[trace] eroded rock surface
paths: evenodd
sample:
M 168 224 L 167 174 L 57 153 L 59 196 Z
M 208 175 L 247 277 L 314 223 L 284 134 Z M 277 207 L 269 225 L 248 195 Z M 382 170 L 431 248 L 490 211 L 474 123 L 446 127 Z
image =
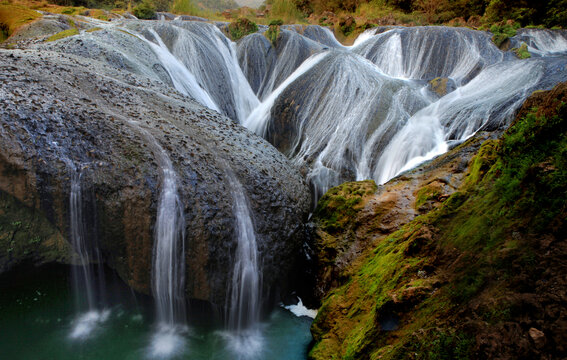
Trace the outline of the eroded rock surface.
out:
M 67 255 L 68 246 L 62 241 L 68 234 L 70 177 L 73 172 L 81 170 L 83 191 L 96 207 L 96 221 L 88 227 L 96 229 L 105 261 L 137 291 L 149 292 L 153 234 L 161 176 L 156 154 L 162 148 L 171 160 L 179 179 L 179 191 L 185 211 L 186 228 L 187 292 L 189 297 L 224 304 L 236 245 L 235 226 L 227 172 L 232 171 L 243 185 L 250 204 L 262 263 L 265 288 L 285 288 L 302 243 L 302 223 L 309 207 L 308 188 L 300 175 L 279 152 L 266 142 L 225 117 L 203 107 L 159 82 L 138 76 L 94 60 L 47 51 L 0 51 L 0 125 L 0 188 L 3 197 L 37 215 L 54 228 L 47 234 L 41 234 L 37 242 L 55 252 L 53 256 L 9 251 L 10 242 L 0 241 L 0 269 L 4 271 L 20 262 L 33 259 L 70 261 Z M 51 241 L 58 244 L 56 248 L 47 246 Z

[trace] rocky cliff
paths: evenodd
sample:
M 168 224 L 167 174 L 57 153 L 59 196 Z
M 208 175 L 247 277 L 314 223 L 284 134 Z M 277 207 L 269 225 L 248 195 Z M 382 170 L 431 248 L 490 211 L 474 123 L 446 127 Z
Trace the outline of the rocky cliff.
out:
M 263 266 L 265 289 L 285 289 L 302 246 L 302 224 L 309 207 L 308 188 L 300 175 L 281 154 L 265 141 L 236 124 L 231 120 L 199 105 L 156 80 L 151 80 L 91 59 L 44 50 L 0 51 L 0 170 L 0 185 L 3 216 L 0 239 L 0 272 L 24 261 L 38 263 L 52 261 L 73 262 L 72 252 L 66 240 L 68 234 L 70 177 L 80 170 L 85 201 L 84 210 L 90 213 L 89 231 L 98 233 L 98 241 L 105 260 L 133 289 L 148 293 L 150 288 L 153 236 L 161 176 L 157 154 L 162 148 L 170 159 L 178 176 L 186 223 L 187 297 L 207 300 L 220 305 L 224 304 L 236 245 L 235 223 L 227 173 L 232 172 L 242 184 L 250 204 Z
M 322 305 L 312 327 L 315 344 L 310 353 L 311 359 L 360 359 L 537 358 L 548 359 L 566 357 L 566 313 L 564 307 L 567 291 L 565 254 L 567 250 L 565 222 L 566 200 L 566 118 L 567 84 L 561 84 L 552 90 L 534 93 L 526 102 L 510 128 L 497 140 L 480 134 L 435 160 L 378 187 L 369 182 L 348 183 L 332 189 L 320 200 L 316 215 L 316 247 L 319 258 L 319 292 L 322 296 Z

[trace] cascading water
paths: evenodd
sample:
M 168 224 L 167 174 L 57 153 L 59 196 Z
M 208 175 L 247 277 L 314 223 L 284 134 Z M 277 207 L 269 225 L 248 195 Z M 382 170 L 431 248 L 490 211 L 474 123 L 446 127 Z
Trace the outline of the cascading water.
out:
M 448 150 L 451 142 L 464 140 L 480 129 L 488 127 L 494 129 L 505 124 L 530 92 L 539 88 L 549 88 L 565 78 L 565 72 L 560 70 L 566 60 L 518 61 L 510 52 L 502 52 L 491 42 L 488 34 L 467 29 L 455 29 L 440 27 L 397 28 L 376 34 L 376 30 L 369 30 L 351 47 L 319 53 L 309 58 L 253 111 L 243 125 L 263 136 L 292 159 L 299 166 L 308 166 L 307 176 L 314 190 L 315 200 L 329 188 L 345 181 L 372 178 L 382 184 L 399 173 Z M 425 81 L 441 77 L 446 78 L 448 95 L 433 93 Z M 374 68 L 360 57 L 364 57 L 374 63 Z
M 236 50 L 233 43 L 224 36 L 217 27 L 211 24 L 181 21 L 175 21 L 155 27 L 153 34 L 159 34 L 160 40 L 160 46 L 163 51 L 172 54 L 195 78 L 200 87 L 208 94 L 216 106 L 213 108 L 237 122 L 241 123 L 258 104 L 258 100 L 241 70 L 236 57 Z
M 228 332 L 224 334 L 229 346 L 239 359 L 256 359 L 261 352 L 263 340 L 260 329 L 260 322 L 262 277 L 259 267 L 259 256 L 256 241 L 256 237 L 248 203 L 243 187 L 233 173 L 229 170 L 228 178 L 234 203 L 233 209 L 237 242 L 232 279 L 230 286 L 230 298 L 228 310 Z
M 81 171 L 76 171 L 73 165 L 69 203 L 70 223 L 70 238 L 72 246 L 79 258 L 80 265 L 72 267 L 72 278 L 78 315 L 74 323 L 70 337 L 74 339 L 85 339 L 92 335 L 99 325 L 106 321 L 111 311 L 104 308 L 104 272 L 101 256 L 97 245 L 95 236 L 88 236 L 85 214 L 83 212 L 84 203 L 81 186 Z
M 365 41 L 357 42 L 357 46 L 351 48 L 353 52 L 365 57 L 373 62 L 386 74 L 393 77 L 408 79 L 432 79 L 436 77 L 447 77 L 452 79 L 458 84 L 465 83 L 477 74 L 483 67 L 501 61 L 512 56 L 499 51 L 491 42 L 488 34 L 463 28 L 458 29 L 442 27 L 414 27 L 412 28 L 397 28 L 372 36 L 367 33 L 362 37 Z
M 264 35 L 258 34 L 253 34 L 241 40 L 238 44 L 238 59 L 246 77 L 252 86 L 257 95 L 264 103 L 284 82 L 288 82 L 302 63 L 312 55 L 321 51 L 325 48 L 323 45 L 303 36 L 293 31 L 285 30 L 280 30 L 277 44 L 274 48 Z
M 529 52 L 540 56 L 559 55 L 565 55 L 567 52 L 567 31 L 563 30 L 559 31 L 555 31 L 544 29 L 522 29 L 518 31 L 517 36 L 513 37 L 521 42 L 525 42 L 528 46 Z
M 306 61 L 267 99 L 250 116 L 244 125 L 265 137 L 295 162 L 299 167 L 306 163 L 312 168 L 307 176 L 314 189 L 315 201 L 329 188 L 349 179 L 363 178 L 371 174 L 371 157 L 382 148 L 398 127 L 416 111 L 430 102 L 420 91 L 420 86 L 407 81 L 392 78 L 383 74 L 374 64 L 345 50 L 335 50 L 315 55 Z M 275 128 L 271 121 L 274 116 L 280 116 L 288 125 L 284 128 Z
M 160 163 L 162 177 L 160 195 L 154 233 L 154 241 L 152 291 L 156 303 L 157 321 L 157 331 L 154 335 L 151 346 L 151 357 L 167 358 L 184 352 L 185 342 L 183 334 L 187 331 L 186 320 L 184 288 L 185 262 L 185 250 L 184 246 L 185 234 L 185 223 L 182 205 L 179 198 L 177 187 L 177 177 L 167 153 L 154 140 L 154 144 L 159 152 L 157 155 Z
M 522 102 L 532 91 L 544 74 L 544 63 L 537 61 L 517 61 L 501 63 L 489 67 L 469 83 L 416 113 L 392 139 L 379 158 L 373 177 L 379 183 L 384 183 L 396 175 L 440 154 L 446 152 L 451 141 L 463 141 L 485 126 L 495 129 L 507 121 Z
M 162 40 L 160 36 L 156 33 L 154 29 L 149 29 L 150 32 L 158 43 L 158 45 L 150 41 L 146 40 L 158 57 L 161 63 L 165 68 L 170 76 L 174 86 L 180 92 L 193 98 L 201 104 L 213 110 L 220 111 L 216 104 L 210 96 L 198 83 L 195 77 L 169 50 Z

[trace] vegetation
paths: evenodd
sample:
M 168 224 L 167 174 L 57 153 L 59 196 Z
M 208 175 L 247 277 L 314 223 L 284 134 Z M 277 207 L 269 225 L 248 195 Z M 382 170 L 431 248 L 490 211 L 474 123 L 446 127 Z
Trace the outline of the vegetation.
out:
M 245 18 L 241 18 L 229 24 L 228 29 L 229 34 L 230 38 L 234 41 L 238 40 L 244 36 L 258 31 L 257 25 L 253 22 Z
M 279 34 L 279 26 L 283 24 L 283 21 L 280 19 L 275 19 L 271 21 L 270 21 L 268 30 L 264 33 L 266 37 L 272 44 L 275 48 Z
M 499 140 L 486 141 L 470 164 L 467 177 L 459 189 L 437 207 L 422 215 L 364 251 L 344 272 L 350 276 L 340 279 L 340 285 L 326 295 L 312 328 L 315 344 L 309 356 L 313 359 L 407 359 L 454 359 L 533 356 L 539 351 L 552 357 L 564 357 L 552 343 L 521 349 L 518 345 L 524 335 L 515 332 L 507 337 L 503 325 L 520 328 L 541 327 L 543 314 L 536 310 L 541 304 L 521 305 L 524 294 L 532 292 L 544 297 L 544 291 L 555 292 L 547 286 L 535 291 L 544 269 L 557 269 L 555 276 L 560 279 L 563 275 L 556 262 L 560 263 L 566 254 L 546 247 L 556 239 L 564 239 L 567 207 L 567 86 L 563 84 L 554 90 L 535 94 L 521 112 L 516 121 Z M 349 199 L 342 186 L 332 189 L 321 199 L 315 214 L 319 229 L 327 234 L 322 239 L 328 244 L 341 237 L 355 225 L 357 241 L 364 242 L 359 236 L 377 237 L 371 233 L 364 233 L 369 226 L 351 212 L 355 207 L 346 205 Z M 427 186 L 416 192 L 415 208 L 419 208 L 439 194 L 435 187 Z M 494 341 L 510 341 L 511 346 L 494 349 L 480 347 L 476 339 L 500 333 Z M 553 330 L 550 324 L 546 331 L 549 337 L 564 333 L 562 329 Z M 398 323 L 393 330 L 387 328 L 385 319 L 393 319 Z M 564 299 L 554 298 L 557 303 L 549 306 L 560 306 Z M 363 219 L 372 219 L 368 213 Z
M 300 23 L 304 22 L 304 14 L 298 9 L 294 0 L 267 0 L 266 3 L 271 6 L 270 9 L 269 15 L 271 19 L 279 19 L 286 23 Z
M 500 47 L 511 37 L 516 36 L 516 30 L 519 25 L 518 23 L 514 26 L 507 24 L 501 25 L 495 24 L 489 29 L 493 34 L 492 40 L 496 46 Z
M 50 42 L 55 41 L 61 39 L 79 34 L 79 32 L 77 28 L 72 28 L 60 32 L 49 37 L 46 41 L 46 42 Z
M 173 12 L 177 14 L 190 15 L 198 15 L 199 13 L 199 8 L 190 0 L 175 0 L 172 5 L 171 10 Z
M 526 43 L 522 43 L 520 47 L 518 48 L 513 48 L 512 51 L 516 54 L 518 58 L 522 59 L 526 59 L 531 57 L 531 55 L 529 51 Z
M 8 4 L 0 4 L 0 42 L 2 42 L 14 33 L 18 29 L 22 26 L 29 23 L 38 18 L 41 17 L 41 14 L 24 6 Z
M 133 9 L 133 15 L 140 19 L 155 19 L 156 15 L 156 8 L 151 1 L 147 0 L 144 0 L 144 1 L 135 7 Z

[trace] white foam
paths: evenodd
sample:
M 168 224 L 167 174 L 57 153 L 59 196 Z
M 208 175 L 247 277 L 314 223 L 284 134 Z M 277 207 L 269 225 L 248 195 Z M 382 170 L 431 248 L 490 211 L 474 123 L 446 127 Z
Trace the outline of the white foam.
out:
M 105 309 L 100 311 L 96 310 L 89 311 L 81 315 L 74 321 L 74 325 L 69 338 L 75 339 L 79 339 L 83 340 L 91 336 L 96 329 L 107 320 L 110 315 L 110 309 Z
M 226 342 L 227 349 L 234 355 L 234 359 L 244 360 L 263 359 L 262 354 L 265 340 L 260 329 L 256 327 L 236 332 L 230 331 L 223 331 L 219 333 Z
M 300 317 L 304 316 L 309 317 L 313 319 L 315 318 L 317 314 L 317 310 L 313 309 L 309 309 L 303 305 L 301 298 L 298 297 L 298 304 L 294 305 L 283 306 L 283 307 L 291 312 L 298 317 Z
M 187 332 L 187 328 L 182 326 L 174 326 L 162 324 L 158 327 L 158 330 L 152 337 L 148 356 L 153 359 L 168 359 L 186 352 L 186 340 L 183 334 Z

